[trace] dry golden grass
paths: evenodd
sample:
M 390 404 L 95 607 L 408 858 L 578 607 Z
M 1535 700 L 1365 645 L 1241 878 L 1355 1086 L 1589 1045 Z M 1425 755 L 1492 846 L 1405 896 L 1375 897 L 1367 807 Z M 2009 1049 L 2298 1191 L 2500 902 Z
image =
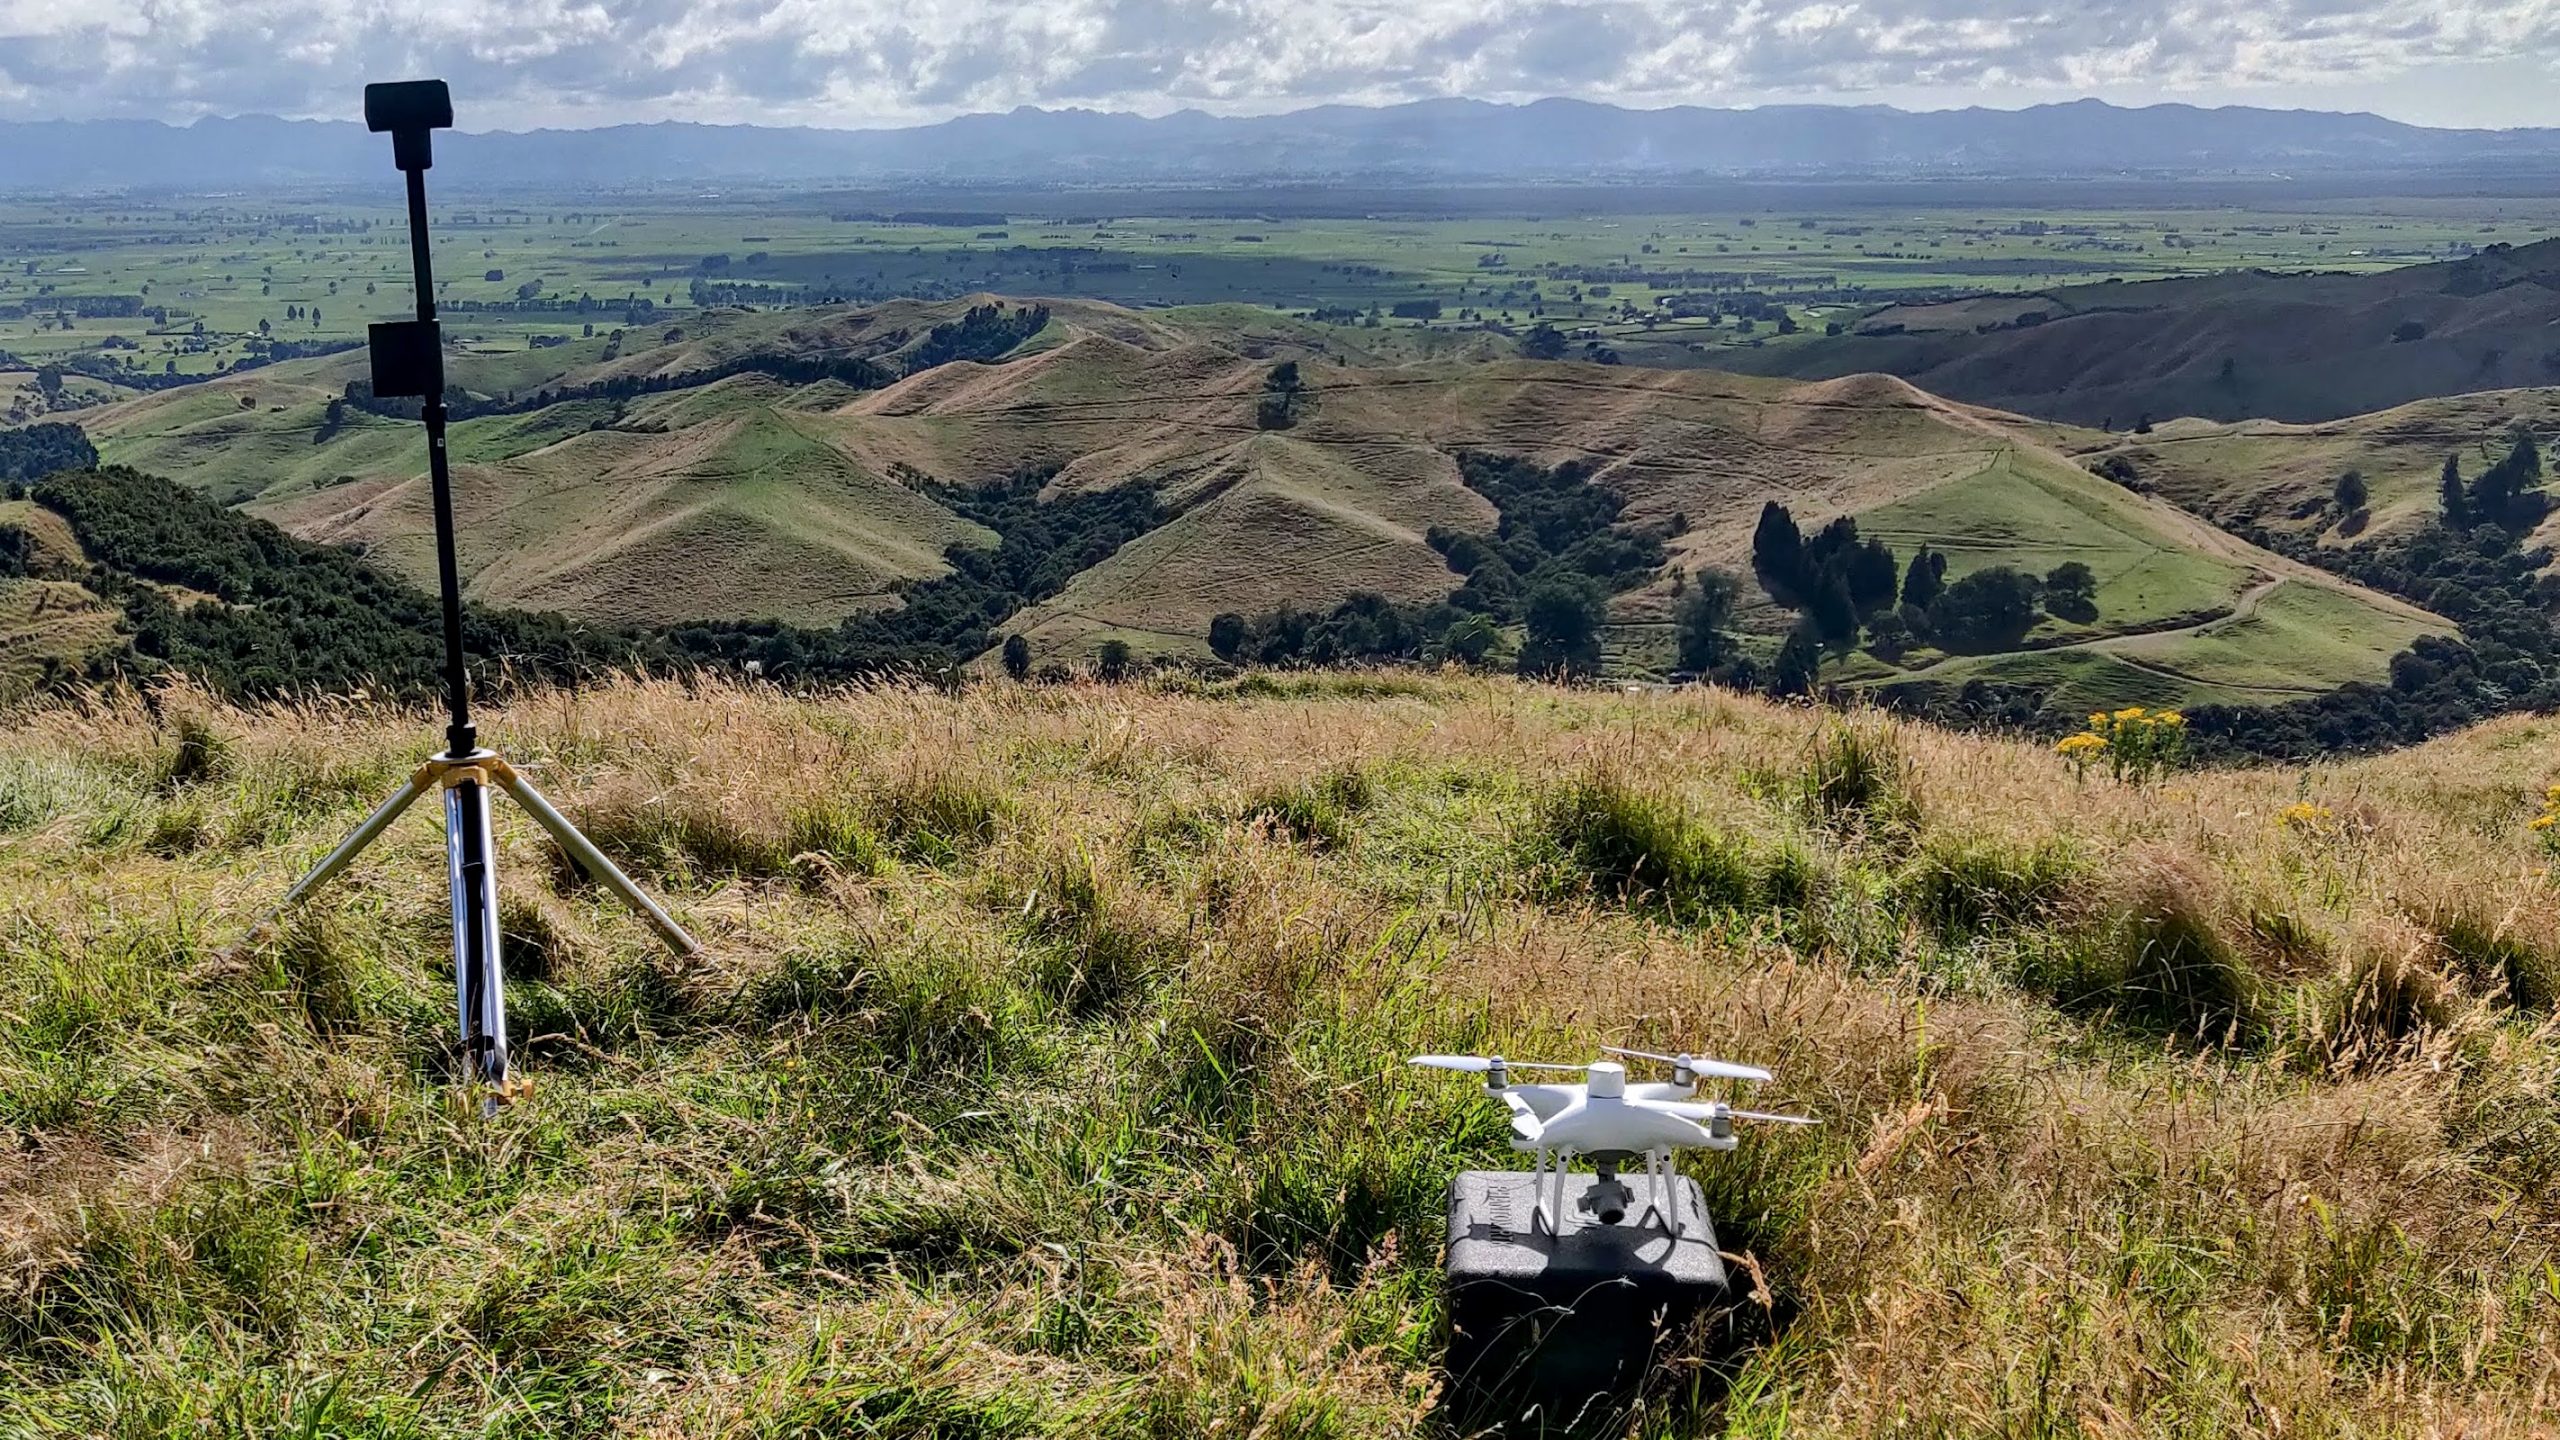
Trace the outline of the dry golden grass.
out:
M 1628 1423 L 1642 1434 L 2521 1435 L 2548 1432 L 2560 1395 L 2558 893 L 2527 822 L 2560 765 L 2555 722 L 2518 717 L 2381 760 L 2083 784 L 2043 748 L 1707 693 L 1633 698 L 1474 680 L 1254 678 L 1213 691 L 997 686 L 824 695 L 651 682 L 515 698 L 484 729 L 708 943 L 677 963 L 510 817 L 500 822 L 516 1037 L 537 1088 L 488 1124 L 443 1085 L 448 1015 L 436 825 L 414 817 L 278 938 L 235 958 L 226 948 L 433 740 L 426 717 L 347 702 L 240 712 L 180 690 L 33 711 L 0 736 L 0 1419 L 6 1433 L 1399 1435 L 1434 1433 L 1438 1192 L 1452 1169 L 1510 1160 L 1492 1107 L 1397 1062 L 1418 1047 L 1575 1053 L 1612 1039 L 1700 1045 L 1780 1072 L 1765 1098 L 1826 1120 L 1686 1163 L 1766 1302 L 1743 1302 L 1767 1341 L 1725 1371 L 1672 1371 Z

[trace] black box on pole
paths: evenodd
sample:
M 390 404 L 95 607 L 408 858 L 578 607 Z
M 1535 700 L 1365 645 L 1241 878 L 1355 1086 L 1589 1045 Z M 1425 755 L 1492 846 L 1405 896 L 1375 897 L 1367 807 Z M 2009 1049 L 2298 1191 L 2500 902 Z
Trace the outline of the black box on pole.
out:
M 426 398 L 443 393 L 440 323 L 432 319 L 375 323 L 368 326 L 372 393 L 378 398 Z

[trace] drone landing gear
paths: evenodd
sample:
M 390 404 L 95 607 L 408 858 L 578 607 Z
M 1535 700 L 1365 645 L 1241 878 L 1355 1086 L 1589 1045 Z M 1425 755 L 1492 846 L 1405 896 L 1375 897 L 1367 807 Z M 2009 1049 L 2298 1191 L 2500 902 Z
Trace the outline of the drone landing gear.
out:
M 1677 1241 L 1686 1237 L 1685 1216 L 1672 1195 L 1676 1176 L 1669 1153 L 1658 1150 L 1644 1152 L 1647 1195 L 1645 1210 L 1636 1223 L 1640 1226 L 1650 1223 Z
M 1652 1228 L 1676 1241 L 1687 1238 L 1685 1217 L 1672 1192 L 1678 1177 L 1666 1150 L 1639 1151 L 1643 1162 L 1644 1208 L 1633 1223 L 1639 1228 Z M 1561 1235 L 1565 1178 L 1576 1152 L 1569 1149 L 1539 1152 L 1531 1173 L 1534 1198 L 1530 1232 L 1554 1238 Z M 1636 1196 L 1620 1179 L 1615 1163 L 1597 1163 L 1595 1183 L 1583 1194 L 1578 1208 L 1602 1225 L 1620 1225 Z
M 554 838 L 588 876 L 601 883 L 644 920 L 681 957 L 699 950 L 693 938 L 536 790 L 493 751 L 478 749 L 430 759 L 292 888 L 238 943 L 242 950 L 262 936 L 286 913 L 340 872 L 417 800 L 434 788 L 444 790 L 449 878 L 452 893 L 455 975 L 463 1051 L 471 1078 L 486 1086 L 485 1111 L 523 1092 L 526 1082 L 510 1074 L 501 967 L 489 795 L 491 786 L 504 790 Z

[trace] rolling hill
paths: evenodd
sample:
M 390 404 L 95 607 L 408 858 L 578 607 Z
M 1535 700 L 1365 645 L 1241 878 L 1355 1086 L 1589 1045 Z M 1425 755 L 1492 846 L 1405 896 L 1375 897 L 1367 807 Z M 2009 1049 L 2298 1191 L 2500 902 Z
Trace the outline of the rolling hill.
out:
M 2139 436 L 2056 432 L 2057 443 L 2095 467 L 2121 459 L 2136 484 L 2220 525 L 2262 528 L 2334 547 L 2405 531 L 2433 520 L 2440 511 L 2439 478 L 2448 455 L 2472 478 L 2496 462 L 2516 426 L 2545 437 L 2560 430 L 2560 388 L 2487 391 L 2420 400 L 2376 412 L 2306 425 L 2256 419 L 2228 424 L 2184 419 Z M 2363 477 L 2369 497 L 2361 522 L 2342 512 L 2333 499 L 2338 478 L 2350 470 Z M 2547 520 L 2523 538 L 2527 548 L 2560 540 L 2560 521 Z
M 1936 394 L 2051 419 L 2124 430 L 2177 417 L 2323 422 L 2436 396 L 2560 382 L 2560 239 L 2518 247 L 2494 246 L 2466 259 L 2362 275 L 2242 273 L 2069 287 L 1937 304 L 1889 307 L 1866 316 L 1848 334 L 1791 346 L 1734 351 L 1728 363 L 1755 372 L 1814 378 L 1874 371 L 1897 375 Z
M 1047 301 L 1046 324 L 1001 358 L 916 365 L 971 303 L 721 314 L 655 333 L 595 337 L 545 351 L 457 356 L 453 372 L 480 411 L 453 428 L 467 592 L 475 602 L 614 624 L 774 620 L 818 626 L 899 604 L 908 586 L 949 574 L 953 551 L 996 543 L 943 489 L 1037 474 L 1056 498 L 1146 487 L 1167 517 L 1000 624 L 1043 656 L 1073 659 L 1114 638 L 1145 654 L 1203 657 L 1213 616 L 1328 607 L 1361 591 L 1428 606 L 1459 586 L 1433 535 L 1491 533 L 1503 518 L 1459 473 L 1470 451 L 1580 466 L 1623 501 L 1622 527 L 1663 537 L 1671 565 L 1614 602 L 1610 653 L 1631 673 L 1667 667 L 1682 576 L 1705 565 L 1749 575 L 1752 528 L 1765 502 L 1779 500 L 1810 525 L 1847 515 L 1906 556 L 1924 544 L 1948 556 L 1950 580 L 1993 565 L 2088 564 L 2097 579 L 2095 618 L 2040 620 L 2013 653 L 1848 661 L 1836 677 L 1859 685 L 2010 680 L 2049 688 L 2055 706 L 2279 702 L 2382 674 L 2391 655 L 2444 621 L 2235 539 L 2165 502 L 2095 478 L 2058 447 L 2087 438 L 1869 375 L 1814 382 L 1620 366 L 1401 356 L 1331 330 L 1266 319 L 1244 330 L 1230 312 L 1132 312 L 1094 303 Z M 107 460 L 168 475 L 308 538 L 351 546 L 420 584 L 431 577 L 414 427 L 341 403 L 353 366 L 330 356 L 130 401 L 86 418 Z M 1303 396 L 1283 425 L 1258 415 L 1275 363 L 1298 364 Z M 1740 622 L 1772 644 L 1792 620 L 1747 582 Z M 909 372 L 878 387 L 806 378 L 817 359 Z

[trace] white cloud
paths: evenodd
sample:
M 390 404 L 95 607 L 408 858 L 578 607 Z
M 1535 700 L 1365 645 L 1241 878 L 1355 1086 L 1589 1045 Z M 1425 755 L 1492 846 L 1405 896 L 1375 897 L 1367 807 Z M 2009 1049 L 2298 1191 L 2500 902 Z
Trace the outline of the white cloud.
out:
M 2560 12 L 2550 0 L 2167 0 L 1350 0 L 428 0 L 138 0 L 118 4 L 0 0 L 0 112 L 17 117 L 234 113 L 348 116 L 362 80 L 435 73 L 453 80 L 467 125 L 484 128 L 665 118 L 849 125 L 911 121 L 1021 105 L 1268 110 L 1329 101 L 1376 102 L 1449 94 L 1516 100 L 1562 94 L 1639 104 L 1939 96 L 1996 103 L 2092 90 L 2135 99 L 2288 94 L 2309 105 L 2464 63 L 2560 60 Z

